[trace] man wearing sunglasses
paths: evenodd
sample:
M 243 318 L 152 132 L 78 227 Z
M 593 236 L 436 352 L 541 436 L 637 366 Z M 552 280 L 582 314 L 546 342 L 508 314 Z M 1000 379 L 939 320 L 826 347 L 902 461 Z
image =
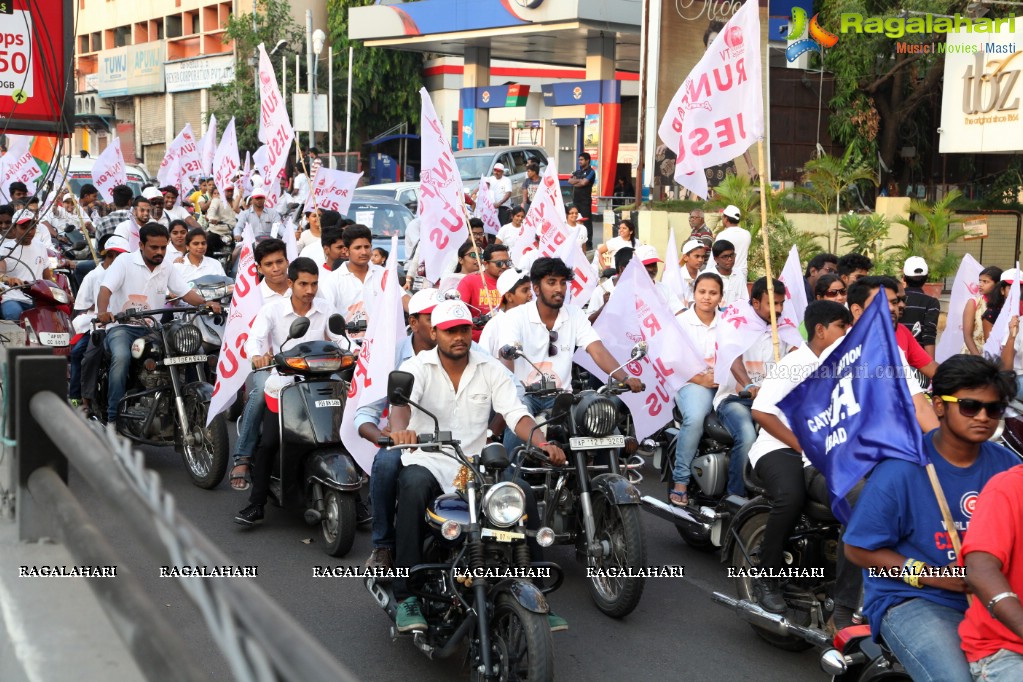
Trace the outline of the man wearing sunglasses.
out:
M 466 303 L 476 316 L 490 315 L 501 306 L 501 294 L 498 289 L 498 280 L 502 273 L 509 269 L 512 264 L 507 245 L 497 244 L 486 247 L 483 253 L 483 262 L 481 266 L 482 278 L 476 274 L 464 276 L 457 287 L 462 301 Z M 472 330 L 473 341 L 479 342 L 483 326 Z
M 899 284 L 894 278 L 881 276 L 868 276 L 859 278 L 848 288 L 847 303 L 855 319 L 859 318 L 867 304 L 882 287 L 887 298 L 899 348 L 904 353 L 909 366 L 918 371 L 928 379 L 933 377 L 938 365 L 916 340 L 911 332 L 906 326 L 899 324 L 900 310 L 905 306 L 905 296 L 899 294 Z
M 846 558 L 865 570 L 864 610 L 876 639 L 881 638 L 892 649 L 913 680 L 971 681 L 968 661 L 960 646 L 959 627 L 967 607 L 967 585 L 957 565 L 957 557 L 946 529 L 926 468 L 900 459 L 886 459 L 874 468 L 855 507 L 844 536 Z M 923 447 L 935 471 L 960 537 L 968 532 L 979 492 L 992 477 L 1019 464 L 1013 452 L 990 441 L 1015 389 L 1013 379 L 996 364 L 979 356 L 955 355 L 940 365 L 933 379 L 933 407 L 941 426 L 924 437 Z M 877 575 L 880 568 L 887 576 Z

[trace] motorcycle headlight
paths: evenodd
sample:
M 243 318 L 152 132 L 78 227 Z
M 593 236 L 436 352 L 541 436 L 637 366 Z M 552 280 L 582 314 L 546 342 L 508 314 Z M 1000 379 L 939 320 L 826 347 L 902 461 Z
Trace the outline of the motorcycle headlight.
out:
M 608 398 L 603 396 L 593 395 L 585 398 L 573 411 L 577 426 L 584 435 L 594 437 L 603 437 L 611 434 L 615 428 L 617 422 L 618 412 L 616 404 Z
M 170 331 L 170 340 L 175 353 L 181 355 L 185 355 L 194 354 L 200 347 L 202 340 L 202 335 L 199 329 L 195 325 L 189 324 L 178 324 Z
M 518 523 L 525 513 L 525 494 L 517 484 L 510 482 L 502 482 L 494 485 L 484 496 L 483 505 L 484 511 L 488 520 L 495 525 L 501 527 L 510 527 Z
M 142 338 L 134 340 L 131 346 L 131 357 L 137 360 L 142 358 L 146 347 L 146 339 Z
M 62 304 L 67 304 L 69 300 L 67 293 L 63 289 L 57 288 L 51 288 L 51 293 L 55 301 Z
M 200 295 L 207 301 L 219 300 L 227 295 L 227 286 L 205 287 L 198 287 L 197 290 Z

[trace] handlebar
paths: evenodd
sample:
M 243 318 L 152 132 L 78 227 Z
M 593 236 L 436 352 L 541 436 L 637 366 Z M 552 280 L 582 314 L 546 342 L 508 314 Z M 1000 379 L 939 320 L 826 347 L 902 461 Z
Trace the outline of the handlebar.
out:
M 156 309 L 132 311 L 114 314 L 114 322 L 122 323 L 132 319 L 161 316 L 165 314 L 195 313 L 202 314 L 216 314 L 207 306 L 192 306 L 188 307 L 175 307 Z M 102 324 L 97 316 L 92 319 L 92 323 Z

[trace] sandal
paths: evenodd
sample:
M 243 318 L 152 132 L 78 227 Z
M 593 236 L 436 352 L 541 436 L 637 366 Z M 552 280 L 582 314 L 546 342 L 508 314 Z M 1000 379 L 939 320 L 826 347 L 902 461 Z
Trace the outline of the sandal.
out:
M 672 489 L 669 493 L 669 504 L 676 507 L 687 507 L 689 500 L 687 490 L 678 490 Z
M 235 462 L 230 478 L 230 484 L 232 489 L 241 492 L 251 489 L 251 457 L 238 457 Z M 240 473 L 235 473 L 240 467 L 245 467 L 244 472 Z M 236 485 L 234 481 L 241 481 L 241 485 Z

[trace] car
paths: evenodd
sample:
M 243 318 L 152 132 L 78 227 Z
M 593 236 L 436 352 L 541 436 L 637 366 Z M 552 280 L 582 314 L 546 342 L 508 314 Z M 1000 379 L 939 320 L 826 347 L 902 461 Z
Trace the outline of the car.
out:
M 538 161 L 541 175 L 547 165 L 548 153 L 540 146 L 494 146 L 459 151 L 454 153 L 463 185 L 467 191 L 474 191 L 477 187 L 481 177 L 492 177 L 494 165 L 499 162 L 504 165 L 506 177 L 510 177 L 513 188 L 513 197 L 517 196 L 514 191 L 520 188 L 526 177 L 526 166 L 529 161 Z M 519 203 L 513 199 L 513 203 Z
M 405 206 L 414 214 L 417 210 L 420 194 L 420 182 L 401 182 L 399 183 L 386 183 L 356 187 L 354 194 L 355 198 L 383 197 L 395 200 Z
M 391 250 L 391 236 L 398 235 L 398 261 L 404 263 L 406 257 L 404 239 L 407 227 L 416 217 L 405 206 L 393 199 L 360 196 L 356 194 L 345 216 L 359 224 L 365 225 L 370 228 L 372 235 L 372 246 L 387 251 Z
M 84 184 L 93 184 L 92 169 L 96 161 L 95 158 L 73 158 L 70 161 L 67 179 L 72 191 L 76 196 L 80 196 L 80 191 Z M 126 165 L 125 171 L 128 181 L 128 185 L 136 196 L 140 196 L 144 186 L 153 182 L 145 168 L 140 165 Z

